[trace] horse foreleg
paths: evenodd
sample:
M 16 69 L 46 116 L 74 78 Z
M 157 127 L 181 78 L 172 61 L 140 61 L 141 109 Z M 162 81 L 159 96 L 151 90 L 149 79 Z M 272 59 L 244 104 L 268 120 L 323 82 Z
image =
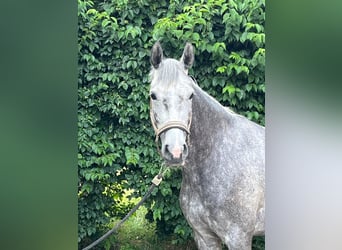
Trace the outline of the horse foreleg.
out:
M 250 232 L 246 233 L 239 227 L 238 226 L 234 227 L 232 226 L 229 231 L 224 240 L 225 245 L 230 249 L 228 250 L 251 250 L 252 248 L 252 242 L 253 234 Z
M 201 250 L 220 250 L 222 249 L 221 240 L 215 235 L 211 233 L 207 232 L 202 232 L 194 231 L 194 238 L 198 249 Z

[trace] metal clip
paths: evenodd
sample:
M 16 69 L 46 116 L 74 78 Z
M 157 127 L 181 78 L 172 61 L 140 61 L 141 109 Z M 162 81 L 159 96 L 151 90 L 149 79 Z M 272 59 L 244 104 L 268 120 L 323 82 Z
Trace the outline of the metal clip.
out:
M 162 177 L 159 177 L 159 174 L 157 175 L 153 178 L 152 183 L 157 186 L 161 183 L 162 179 Z

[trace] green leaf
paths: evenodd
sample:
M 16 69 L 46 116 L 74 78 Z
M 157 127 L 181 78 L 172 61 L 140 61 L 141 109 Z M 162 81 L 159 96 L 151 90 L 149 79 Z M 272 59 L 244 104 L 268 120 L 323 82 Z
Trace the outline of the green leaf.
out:
M 224 93 L 228 92 L 229 95 L 231 95 L 235 93 L 236 89 L 233 85 L 228 85 L 222 89 L 222 93 Z
M 106 19 L 104 19 L 101 24 L 103 26 L 101 27 L 106 27 L 110 22 L 110 20 Z
M 227 67 L 228 66 L 221 66 L 217 68 L 216 71 L 216 72 L 220 73 L 224 73 L 226 71 Z
M 194 41 L 199 41 L 200 39 L 200 35 L 197 33 L 193 33 L 192 37 Z
M 129 148 L 125 148 L 125 154 L 126 160 L 126 164 L 131 164 L 135 165 L 139 162 L 140 158 L 135 149 Z

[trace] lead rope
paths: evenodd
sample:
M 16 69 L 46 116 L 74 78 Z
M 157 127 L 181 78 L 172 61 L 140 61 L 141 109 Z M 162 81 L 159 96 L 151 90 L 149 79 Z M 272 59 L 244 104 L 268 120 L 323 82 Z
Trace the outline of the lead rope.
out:
M 167 168 L 166 167 L 163 171 L 164 166 L 163 162 L 162 165 L 160 169 L 158 174 L 153 178 L 152 183 L 149 188 L 149 189 L 142 199 L 133 207 L 127 215 L 110 230 L 98 239 L 86 247 L 81 250 L 87 250 L 92 248 L 101 242 L 108 237 L 113 233 L 117 231 L 120 226 L 140 207 L 151 194 L 155 187 L 158 186 L 161 182 L 164 175 L 167 170 Z

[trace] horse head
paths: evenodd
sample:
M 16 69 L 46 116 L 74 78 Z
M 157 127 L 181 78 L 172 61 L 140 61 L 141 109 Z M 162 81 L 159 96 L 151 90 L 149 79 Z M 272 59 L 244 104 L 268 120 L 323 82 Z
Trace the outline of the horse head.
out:
M 156 140 L 160 139 L 161 143 L 161 155 L 169 165 L 183 165 L 185 160 L 188 155 L 188 142 L 187 138 L 189 138 L 192 113 L 192 99 L 194 95 L 194 90 L 192 86 L 193 82 L 192 78 L 188 76 L 188 69 L 192 66 L 194 59 L 194 53 L 193 46 L 189 43 L 186 44 L 180 60 L 177 60 L 168 58 L 164 59 L 162 47 L 157 41 L 152 48 L 151 57 L 151 61 L 152 67 L 150 75 L 151 79 L 150 96 L 150 113 L 151 119 L 156 135 Z

